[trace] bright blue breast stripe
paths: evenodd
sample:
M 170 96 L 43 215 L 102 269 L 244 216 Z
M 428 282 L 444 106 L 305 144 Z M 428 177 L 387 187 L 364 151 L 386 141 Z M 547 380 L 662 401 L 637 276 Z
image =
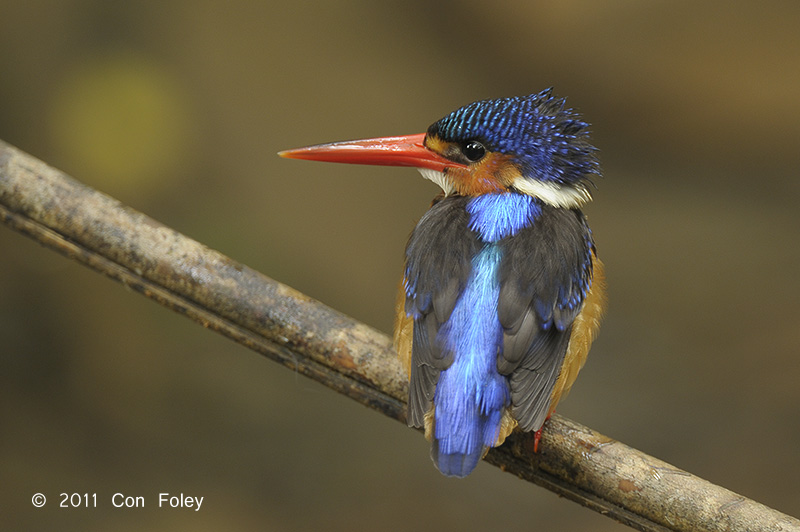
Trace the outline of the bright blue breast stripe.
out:
M 465 206 L 469 216 L 469 228 L 479 235 L 485 246 L 472 260 L 470 277 L 448 320 L 439 331 L 437 340 L 442 349 L 454 354 L 454 363 L 440 374 L 434 397 L 435 421 L 433 455 L 441 472 L 447 475 L 464 477 L 474 469 L 486 448 L 494 446 L 498 437 L 503 412 L 510 404 L 509 382 L 497 372 L 497 357 L 502 344 L 503 329 L 497 316 L 499 292 L 499 270 L 502 257 L 501 247 L 495 243 L 506 237 L 511 237 L 532 224 L 541 213 L 541 206 L 530 196 L 514 193 L 495 193 L 471 198 Z
M 439 332 L 439 342 L 447 350 L 456 354 L 451 367 L 441 373 L 434 398 L 435 410 L 435 433 L 440 457 L 439 466 L 444 474 L 462 476 L 468 473 L 460 470 L 463 464 L 459 459 L 455 464 L 456 471 L 446 471 L 452 461 L 442 455 L 464 455 L 471 471 L 486 447 L 490 447 L 496 442 L 503 411 L 510 401 L 508 386 L 505 379 L 497 372 L 496 361 L 499 347 L 502 341 L 502 327 L 497 317 L 497 304 L 499 292 L 498 271 L 501 254 L 497 246 L 489 244 L 473 260 L 472 274 L 448 321 Z

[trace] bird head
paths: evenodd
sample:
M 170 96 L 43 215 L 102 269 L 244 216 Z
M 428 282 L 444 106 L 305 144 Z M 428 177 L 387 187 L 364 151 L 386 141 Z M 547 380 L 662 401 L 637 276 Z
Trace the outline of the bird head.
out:
M 530 195 L 556 207 L 578 207 L 590 199 L 591 177 L 600 173 L 594 147 L 588 142 L 589 126 L 573 111 L 565 107 L 565 99 L 552 96 L 552 89 L 528 96 L 481 100 L 460 108 L 434 123 L 422 134 L 332 143 L 279 152 L 282 157 L 338 162 L 417 167 L 424 177 L 438 184 L 446 195 L 455 194 L 466 196 L 513 191 Z

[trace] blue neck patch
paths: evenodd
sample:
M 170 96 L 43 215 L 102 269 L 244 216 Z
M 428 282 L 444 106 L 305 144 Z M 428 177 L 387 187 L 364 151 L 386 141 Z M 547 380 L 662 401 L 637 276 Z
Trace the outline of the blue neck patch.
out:
M 469 215 L 469 228 L 478 233 L 484 242 L 495 242 L 508 236 L 513 236 L 520 230 L 531 225 L 541 212 L 540 206 L 531 196 L 510 192 L 486 194 L 469 199 L 466 208 Z

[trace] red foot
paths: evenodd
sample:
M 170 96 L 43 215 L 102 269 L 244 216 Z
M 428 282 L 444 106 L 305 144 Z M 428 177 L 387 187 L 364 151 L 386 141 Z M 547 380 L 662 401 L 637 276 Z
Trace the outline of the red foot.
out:
M 542 436 L 542 432 L 544 428 L 544 426 L 550 418 L 551 415 L 548 415 L 541 427 L 534 433 L 534 453 L 538 453 L 538 447 Z

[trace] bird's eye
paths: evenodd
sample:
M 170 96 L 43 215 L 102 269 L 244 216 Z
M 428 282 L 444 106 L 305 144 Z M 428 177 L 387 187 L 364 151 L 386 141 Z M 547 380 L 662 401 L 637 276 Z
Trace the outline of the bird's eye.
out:
M 479 141 L 472 140 L 465 143 L 462 149 L 463 154 L 472 162 L 476 162 L 483 158 L 486 152 L 485 147 Z

